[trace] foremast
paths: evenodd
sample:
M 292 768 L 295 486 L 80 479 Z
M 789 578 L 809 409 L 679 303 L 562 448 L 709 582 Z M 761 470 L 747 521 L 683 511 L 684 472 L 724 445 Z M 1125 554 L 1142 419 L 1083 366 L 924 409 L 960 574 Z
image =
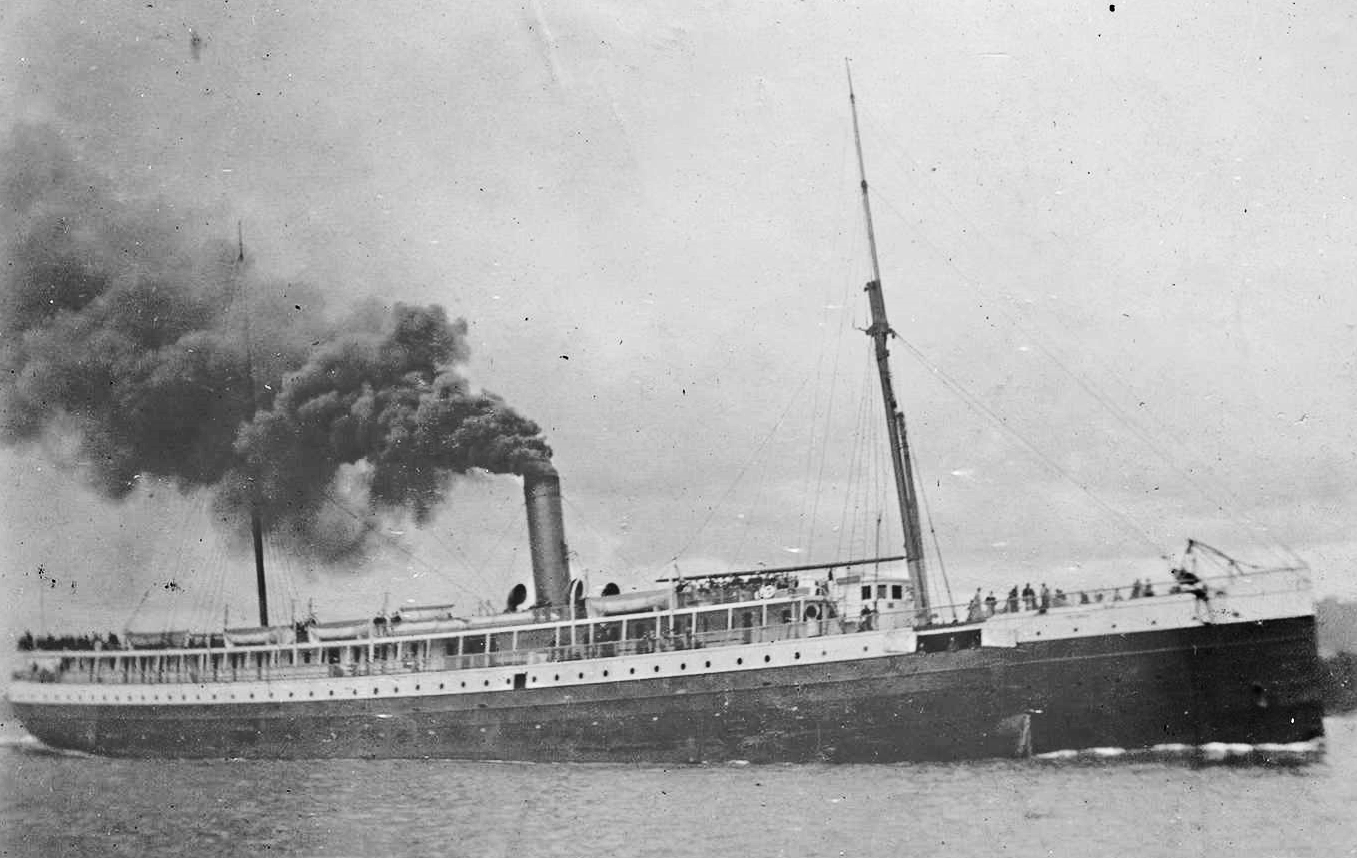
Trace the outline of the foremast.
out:
M 872 322 L 865 332 L 873 339 L 885 410 L 891 460 L 901 517 L 907 566 L 911 585 L 917 626 L 930 623 L 931 608 L 912 460 L 908 444 L 905 420 L 895 395 L 889 364 L 888 339 L 896 334 L 888 323 L 881 284 L 881 276 L 855 98 L 852 84 L 851 67 L 846 63 L 856 151 L 860 176 L 860 183 L 873 278 L 866 286 Z
M 252 469 L 248 475 L 250 486 L 250 519 L 257 592 L 259 624 L 261 628 L 269 626 L 269 617 L 263 545 L 263 533 L 258 469 Z M 243 304 L 246 388 L 248 397 L 246 421 L 253 421 L 258 411 L 258 395 L 254 377 L 253 352 L 250 319 L 250 308 L 247 296 Z M 244 267 L 243 230 L 238 221 L 238 255 L 236 261 L 236 288 L 238 296 L 243 286 Z

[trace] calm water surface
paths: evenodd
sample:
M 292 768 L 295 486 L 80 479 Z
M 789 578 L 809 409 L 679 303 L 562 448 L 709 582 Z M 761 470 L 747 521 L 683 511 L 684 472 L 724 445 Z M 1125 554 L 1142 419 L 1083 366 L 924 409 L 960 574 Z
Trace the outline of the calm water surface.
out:
M 1001 762 L 953 765 L 644 767 L 607 765 L 541 765 L 440 762 L 146 762 L 51 754 L 21 745 L 0 748 L 5 773 L 0 801 L 0 853 L 4 856 L 222 856 L 276 854 L 307 856 L 874 856 L 933 855 L 962 856 L 1357 856 L 1357 718 L 1329 719 L 1328 751 L 1322 762 L 1290 767 L 1219 765 L 1125 760 Z

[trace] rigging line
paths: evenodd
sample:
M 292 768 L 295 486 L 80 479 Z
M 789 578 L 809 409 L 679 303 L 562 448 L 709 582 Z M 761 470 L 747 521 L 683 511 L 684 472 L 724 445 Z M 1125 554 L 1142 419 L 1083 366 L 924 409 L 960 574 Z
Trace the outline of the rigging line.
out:
M 862 451 L 863 437 L 874 422 L 867 419 L 868 409 L 872 403 L 869 389 L 871 366 L 866 364 L 864 373 L 859 382 L 858 394 L 856 400 L 858 405 L 854 423 L 847 470 L 836 540 L 835 557 L 851 554 L 856 525 L 856 516 L 850 519 L 850 508 L 857 483 L 856 474 Z
M 838 522 L 835 528 L 836 539 L 833 557 L 843 556 L 845 552 L 845 541 L 850 539 L 849 510 L 853 480 L 853 473 L 856 461 L 856 450 L 860 435 L 861 406 L 859 406 L 859 412 L 854 424 L 853 442 L 850 446 L 840 511 Z
M 806 549 L 806 532 L 809 520 L 805 513 L 809 497 L 811 477 L 814 470 L 814 454 L 818 448 L 816 443 L 821 392 L 820 387 L 828 345 L 828 337 L 820 337 L 817 357 L 810 424 L 811 434 L 806 452 L 806 465 L 802 482 L 799 531 L 797 545 Z M 840 137 L 841 145 L 839 159 L 840 172 L 835 187 L 846 186 L 846 177 L 850 168 L 849 151 L 849 137 L 845 134 Z M 825 287 L 822 300 L 821 319 L 825 318 L 840 290 L 831 285 L 836 278 L 826 277 L 824 281 Z M 856 219 L 849 221 L 845 216 L 845 209 L 852 203 L 848 195 L 840 195 L 841 207 L 833 223 L 854 223 L 853 231 L 861 228 Z M 829 259 L 839 260 L 845 232 L 842 228 L 834 231 L 833 247 Z M 835 315 L 838 321 L 836 328 L 836 345 L 842 342 L 844 331 L 844 305 L 839 305 Z
M 1169 468 L 1181 478 L 1220 513 L 1242 530 L 1271 544 L 1293 560 L 1302 560 L 1294 550 L 1255 520 L 1233 512 L 1199 481 L 1192 469 L 1180 464 L 1153 440 L 1149 434 L 1125 411 L 1104 394 L 1094 389 L 1088 379 L 1074 372 L 1046 345 L 1046 337 L 1034 330 L 1008 311 L 1004 304 L 1013 302 L 1012 296 L 992 296 L 976 280 L 961 270 L 950 256 L 922 235 L 918 235 L 919 240 L 930 248 L 969 285 L 1007 317 L 1010 322 L 1029 336 L 1040 351 L 1127 428 Z M 1244 504 L 1238 495 L 1200 463 L 1200 457 L 1176 439 L 1176 433 L 1168 431 L 1164 435 L 1175 440 L 1181 455 L 1190 460 L 1198 460 L 1197 470 L 1237 507 L 1242 509 Z M 984 231 L 975 228 L 945 194 L 940 194 L 961 222 L 970 227 L 970 231 L 997 256 L 1002 256 L 994 244 L 984 237 Z M 1092 352 L 1090 358 L 1125 389 L 1134 390 L 1133 386 Z M 886 195 L 878 194 L 886 209 L 910 227 L 915 226 L 906 215 L 894 206 Z M 1057 314 L 1052 312 L 1051 318 L 1067 333 L 1082 341 L 1082 337 Z M 1162 430 L 1170 428 L 1148 411 L 1146 415 Z M 907 157 L 917 168 L 923 169 L 914 158 Z M 1068 247 L 1068 242 L 1062 237 L 1056 237 Z
M 710 522 L 716 511 L 722 507 L 748 470 L 774 436 L 793 407 L 797 402 L 799 396 L 810 380 L 807 375 L 792 394 L 786 406 L 769 431 L 755 449 L 749 458 L 737 473 L 725 492 L 715 505 L 711 506 L 706 517 L 682 548 L 668 560 L 656 568 L 666 568 L 684 554 Z
M 807 468 L 802 494 L 802 537 L 799 541 L 809 556 L 813 554 L 815 534 L 815 525 L 818 515 L 818 500 L 821 495 L 833 420 L 843 346 L 851 317 L 846 311 L 850 304 L 855 277 L 848 275 L 844 281 L 839 301 L 838 320 L 833 359 L 830 370 L 830 387 L 823 418 L 823 428 L 817 448 L 814 437 L 807 453 Z M 810 492 L 810 476 L 814 466 L 814 455 L 818 450 L 820 457 L 820 465 L 816 473 L 815 490 Z M 865 227 L 855 222 L 853 233 L 855 243 Z M 819 375 L 817 370 L 816 403 L 812 414 L 818 414 L 819 389 Z M 810 516 L 805 515 L 808 497 L 811 504 Z M 818 421 L 811 419 L 813 431 Z
M 502 588 L 503 582 L 496 583 L 494 577 L 486 571 L 491 565 L 491 558 L 499 543 L 513 524 L 513 517 L 507 517 L 506 523 L 492 547 L 478 563 L 473 561 L 458 542 L 452 549 L 444 542 L 435 530 L 426 531 L 436 544 L 448 553 L 456 552 L 460 557 L 465 571 L 474 576 L 487 593 L 494 593 Z M 501 500 L 494 514 L 503 517 L 509 502 L 507 498 Z
M 463 585 L 459 584 L 453 579 L 433 565 L 416 555 L 371 523 L 352 511 L 345 505 L 332 496 L 328 490 L 323 490 L 323 496 L 336 506 L 340 511 L 350 516 L 368 531 L 387 541 L 389 545 L 427 568 L 435 574 L 447 581 L 469 597 L 474 598 L 475 594 Z
M 154 583 L 146 588 L 140 600 L 127 619 L 124 626 L 124 632 L 130 630 L 134 621 L 149 597 L 151 591 L 157 586 Z
M 183 503 L 179 512 L 179 527 L 174 549 L 170 557 L 160 560 L 158 573 L 164 573 L 167 588 L 172 587 L 172 596 L 168 614 L 163 618 L 166 625 L 162 631 L 170 631 L 176 622 L 183 594 L 187 592 L 187 583 L 190 576 L 185 574 L 183 558 L 187 541 L 192 531 L 188 526 L 190 514 L 194 511 L 194 501 Z
M 914 471 L 918 478 L 919 484 L 917 488 L 918 494 L 921 500 L 930 535 L 934 546 L 934 550 L 946 595 L 947 602 L 951 612 L 953 622 L 958 622 L 955 600 L 950 585 L 950 581 L 947 574 L 939 541 L 931 514 L 931 509 L 925 488 L 926 482 L 916 460 L 914 464 Z
M 839 370 L 846 330 L 849 326 L 849 316 L 841 311 L 839 328 L 830 375 L 830 392 L 827 400 L 824 423 L 825 428 L 820 440 L 820 460 L 815 483 L 815 490 L 810 494 L 811 502 L 810 516 L 805 519 L 806 533 L 805 547 L 808 557 L 813 556 L 819 503 L 823 490 L 825 472 L 828 460 L 828 441 L 830 437 L 839 377 Z M 851 294 L 853 278 L 845 280 L 843 307 L 848 307 L 848 298 Z
M 189 527 L 189 520 L 191 513 L 195 519 L 201 502 L 201 496 L 193 496 L 185 500 L 180 526 L 180 539 L 176 554 L 176 562 L 181 567 L 187 565 L 192 569 L 199 558 L 195 557 L 193 561 L 187 564 L 184 560 L 187 544 L 198 529 Z M 189 607 L 189 627 L 196 621 L 196 617 L 201 613 L 204 600 L 210 596 L 210 591 L 214 581 L 204 580 L 201 587 L 196 586 Z M 197 578 L 207 578 L 205 571 L 200 574 L 195 573 L 195 584 L 198 583 Z
M 563 502 L 571 511 L 575 518 L 601 542 L 606 542 L 606 536 L 603 531 L 596 527 L 592 523 L 582 512 L 576 503 L 562 496 Z M 612 550 L 622 562 L 626 564 L 629 569 L 638 569 L 642 566 L 616 548 Z
M 1083 384 L 1082 380 L 1067 367 L 1057 359 L 1053 356 L 1049 355 L 1048 351 L 1048 356 L 1063 370 L 1073 379 L 1077 382 L 1088 391 L 1087 386 Z M 941 370 L 928 363 L 926 359 L 922 355 L 914 346 L 907 343 L 908 347 L 915 352 L 916 355 L 924 365 L 929 367 L 935 374 L 940 374 Z M 948 258 L 947 263 L 964 280 L 974 286 L 974 282 L 966 275 Z M 885 208 L 903 219 L 903 215 L 893 208 L 894 207 L 887 202 Z M 925 239 L 921 239 L 924 243 L 933 248 L 934 251 L 945 257 L 941 250 L 940 250 Z M 1117 513 L 1110 507 L 1104 505 L 1105 510 L 1112 513 L 1119 518 L 1124 518 L 1121 513 Z M 1178 470 L 1171 461 L 1165 459 L 1165 463 L 1169 465 L 1169 467 L 1174 470 Z M 1142 538 L 1146 538 L 1144 531 L 1138 527 L 1134 528 L 1139 532 Z M 1035 453 L 1035 447 L 1031 446 L 1025 439 L 1020 438 L 1019 440 L 1022 440 L 1024 444 L 1027 444 Z M 1242 527 L 1247 530 L 1252 530 L 1249 528 L 1238 521 L 1234 522 Z M 1221 512 L 1226 514 L 1227 517 L 1234 518 L 1222 508 L 1219 508 Z M 1089 493 L 1087 489 L 1083 486 L 1079 486 L 1084 493 Z M 1156 451 L 1160 456 L 1162 460 L 1165 458 L 1163 454 Z M 1071 480 L 1071 482 L 1075 482 L 1066 473 L 1065 476 Z M 1039 346 L 1040 348 L 1040 338 L 1036 337 Z M 1052 465 L 1054 464 L 1048 461 L 1047 459 L 1048 465 Z M 1152 445 L 1150 449 L 1155 449 Z M 1114 412 L 1113 417 L 1117 416 Z M 1148 443 L 1148 439 L 1141 439 L 1147 441 Z M 1060 473 L 1065 474 L 1061 470 Z M 1093 395 L 1090 390 L 1090 395 Z M 1074 484 L 1079 485 L 1078 482 Z M 1045 351 L 1044 347 L 1042 351 Z M 1094 399 L 1097 399 L 1096 395 Z M 1190 478 L 1188 482 L 1191 482 Z M 1198 488 L 1199 492 L 1200 490 L 1199 486 Z M 1210 500 L 1209 496 L 1207 500 Z
M 476 577 L 487 593 L 492 593 L 497 589 L 502 589 L 502 583 L 497 587 L 492 578 L 487 577 L 487 573 L 475 565 L 460 544 L 456 543 L 448 546 L 436 532 L 429 530 L 427 535 L 441 548 L 446 552 L 455 553 L 460 560 L 465 572 Z
M 987 406 L 947 373 L 927 359 L 920 350 L 907 340 L 897 337 L 898 341 L 927 369 L 943 384 L 970 406 L 1024 446 L 1055 474 L 1065 479 L 1093 501 L 1098 507 L 1118 521 L 1162 557 L 1166 552 L 1148 536 L 1147 532 L 1127 515 L 1112 507 L 1077 480 L 1014 428 L 1003 418 Z

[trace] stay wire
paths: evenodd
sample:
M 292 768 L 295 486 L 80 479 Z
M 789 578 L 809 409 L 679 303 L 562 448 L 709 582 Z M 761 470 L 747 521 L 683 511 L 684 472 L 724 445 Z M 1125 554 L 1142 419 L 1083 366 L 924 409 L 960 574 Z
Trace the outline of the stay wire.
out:
M 1125 527 L 1160 556 L 1165 554 L 1164 549 L 1153 541 L 1144 529 L 1125 514 L 1112 507 L 1062 468 L 1052 459 L 1013 427 L 1002 417 L 987 406 L 967 389 L 939 367 L 934 364 L 913 344 L 902 338 L 898 338 L 899 342 L 946 387 L 963 400 L 966 404 L 1022 445 L 1053 473 L 1061 477 L 1078 489 L 1103 511 Z
M 962 271 L 949 255 L 919 234 L 918 239 L 933 250 L 965 282 L 988 300 L 1018 328 L 1026 332 L 1040 351 L 1135 436 L 1171 470 L 1181 478 L 1220 513 L 1242 530 L 1271 543 L 1292 560 L 1304 562 L 1292 548 L 1255 521 L 1232 512 L 1196 475 L 1193 469 L 1179 465 L 1126 411 L 1118 406 L 1105 394 L 1095 389 L 1087 379 L 1075 372 L 1054 354 L 1038 331 L 1033 331 L 1007 312 L 1002 301 L 986 294 L 980 283 Z M 963 230 L 976 237 L 998 257 L 1003 255 L 945 194 L 933 188 L 967 230 Z M 1244 506 L 1239 495 L 1199 465 L 1202 475 L 1214 485 L 1214 491 L 1222 494 L 1237 507 Z M 909 219 L 891 203 L 888 196 L 880 193 L 876 195 L 885 208 L 907 225 L 913 226 Z M 1125 389 L 1135 389 L 1118 374 L 1090 352 L 1092 360 L 1096 362 Z M 1053 312 L 1052 317 L 1059 326 L 1069 334 L 1078 337 L 1078 333 Z M 894 158 L 899 159 L 901 154 L 894 150 L 888 137 L 884 145 Z M 923 166 L 905 151 L 903 157 L 921 171 Z M 1182 453 L 1191 458 L 1199 458 L 1179 442 Z M 1151 413 L 1148 417 L 1162 429 L 1168 428 Z M 927 201 L 930 195 L 922 193 L 913 197 Z M 1057 235 L 1057 240 L 1068 247 L 1068 241 Z M 1175 438 L 1175 432 L 1165 432 L 1166 437 Z M 903 161 L 897 160 L 897 166 L 903 166 Z
M 702 522 L 680 549 L 671 557 L 656 569 L 664 569 L 680 559 L 692 545 L 714 517 L 717 510 L 721 508 L 733 493 L 747 471 L 758 458 L 771 439 L 774 437 L 809 381 L 808 375 L 791 395 L 787 404 L 769 431 L 760 442 L 741 468 L 717 503 L 711 506 Z

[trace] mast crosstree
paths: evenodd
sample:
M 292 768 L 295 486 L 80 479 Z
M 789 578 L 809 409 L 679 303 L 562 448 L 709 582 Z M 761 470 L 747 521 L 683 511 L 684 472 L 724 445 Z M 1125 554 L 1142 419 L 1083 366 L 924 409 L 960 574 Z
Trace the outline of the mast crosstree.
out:
M 851 65 L 846 61 L 853 126 L 867 236 L 870 251 L 873 279 L 864 286 L 869 298 L 871 324 L 865 332 L 873 339 L 885 410 L 891 458 L 900 510 L 908 572 L 913 593 L 916 624 L 928 624 L 931 619 L 931 608 L 912 460 L 908 445 L 905 420 L 895 395 L 889 364 L 888 339 L 896 334 L 888 323 L 882 290 L 877 246 L 875 238 L 855 96 L 852 83 Z

